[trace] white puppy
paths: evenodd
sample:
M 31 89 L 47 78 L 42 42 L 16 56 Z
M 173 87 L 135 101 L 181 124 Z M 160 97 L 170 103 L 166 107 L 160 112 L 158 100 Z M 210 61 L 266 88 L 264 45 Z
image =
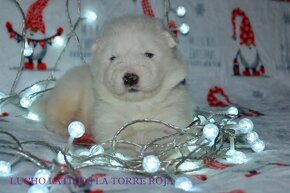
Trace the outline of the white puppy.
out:
M 44 99 L 40 100 L 33 105 L 32 110 L 39 115 L 50 130 L 63 135 L 67 135 L 67 125 L 74 120 L 78 120 L 84 123 L 98 143 L 112 138 L 117 130 L 129 122 L 138 119 L 158 119 L 180 127 L 186 127 L 192 121 L 193 107 L 186 86 L 182 83 L 186 75 L 186 68 L 179 57 L 175 46 L 175 42 L 169 33 L 162 28 L 161 22 L 149 17 L 139 16 L 127 16 L 116 19 L 105 26 L 100 36 L 96 41 L 94 48 L 94 57 L 90 65 L 77 67 L 69 71 L 58 81 L 56 86 Z M 121 138 L 140 143 L 144 143 L 168 133 L 169 129 L 157 124 L 152 123 L 148 124 L 139 124 L 133 125 L 120 135 Z

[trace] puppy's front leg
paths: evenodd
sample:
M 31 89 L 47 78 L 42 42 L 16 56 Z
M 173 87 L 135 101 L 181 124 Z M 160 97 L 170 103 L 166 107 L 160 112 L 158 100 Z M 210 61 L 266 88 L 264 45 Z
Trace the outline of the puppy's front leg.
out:
M 41 119 L 47 127 L 50 130 L 56 133 L 64 136 L 67 135 L 67 127 L 70 122 L 76 120 L 80 121 L 84 123 L 86 127 L 88 127 L 90 108 L 92 105 L 93 101 L 90 75 L 87 66 L 82 66 L 73 69 L 67 72 L 57 83 L 55 88 L 42 99 L 38 101 L 32 106 L 31 111 L 39 115 Z

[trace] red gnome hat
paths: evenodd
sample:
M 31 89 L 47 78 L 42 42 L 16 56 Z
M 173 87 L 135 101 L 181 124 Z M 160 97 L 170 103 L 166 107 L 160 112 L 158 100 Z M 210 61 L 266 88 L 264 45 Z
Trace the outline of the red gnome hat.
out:
M 243 10 L 239 8 L 235 8 L 232 12 L 232 18 L 233 36 L 236 37 L 236 19 L 239 15 L 242 19 L 240 26 L 240 45 L 249 44 L 255 46 L 256 46 L 254 34 L 249 18 Z
M 149 0 L 142 0 L 142 3 L 141 1 L 144 15 L 152 17 L 154 17 L 154 13 L 151 5 Z
M 39 31 L 45 34 L 46 28 L 45 29 L 45 24 L 43 20 L 43 11 L 45 8 L 48 2 L 48 0 L 36 0 L 29 8 L 26 15 L 26 29 L 29 29 L 34 32 L 38 32 Z

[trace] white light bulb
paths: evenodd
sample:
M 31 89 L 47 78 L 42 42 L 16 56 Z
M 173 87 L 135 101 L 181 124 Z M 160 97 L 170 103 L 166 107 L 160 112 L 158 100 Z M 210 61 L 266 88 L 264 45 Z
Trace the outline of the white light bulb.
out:
M 57 159 L 58 163 L 62 164 L 66 164 L 66 162 L 64 158 L 64 156 L 60 150 L 57 155 Z M 70 162 L 72 161 L 72 157 L 68 155 L 66 155 L 66 157 L 69 163 Z
M 190 28 L 188 24 L 184 23 L 179 26 L 179 30 L 182 35 L 184 35 L 188 34 L 188 33 L 190 30 Z
M 110 162 L 111 165 L 116 166 L 122 166 L 122 164 L 117 161 L 113 159 L 111 159 Z
M 265 143 L 261 140 L 258 140 L 254 141 L 251 145 L 251 147 L 254 152 L 258 153 L 264 150 L 265 146 Z
M 42 86 L 41 86 L 37 84 L 34 85 L 30 88 L 31 94 L 38 92 L 40 92 L 42 90 Z
M 117 157 L 122 160 L 130 160 L 122 154 L 120 153 L 116 153 L 116 157 Z
M 191 140 L 187 142 L 188 146 L 187 147 L 190 152 L 194 151 L 197 147 L 195 144 L 197 141 L 197 139 L 193 139 L 195 140 Z
M 84 124 L 78 121 L 74 121 L 70 123 L 68 127 L 68 130 L 70 137 L 75 138 L 80 138 L 85 132 L 85 126 L 83 125 Z
M 0 92 L 0 99 L 7 97 L 4 93 Z
M 33 54 L 33 50 L 32 46 L 28 45 L 28 43 L 25 43 L 25 46 L 23 51 L 23 55 L 28 57 L 32 55 Z
M 238 116 L 238 109 L 235 107 L 231 107 L 227 109 L 226 113 L 228 116 L 233 118 Z
M 246 160 L 248 160 L 246 155 L 243 152 L 232 150 L 228 151 L 227 154 L 231 157 L 225 158 L 230 162 L 236 164 L 242 164 L 246 162 L 248 161 Z
M 246 135 L 247 142 L 250 144 L 251 144 L 257 140 L 259 139 L 259 137 L 257 133 L 253 131 L 249 133 Z
M 177 6 L 176 13 L 178 17 L 184 17 L 186 13 L 186 11 L 185 7 L 181 6 L 179 6 L 178 8 Z
M 64 37 L 58 36 L 54 38 L 54 43 L 55 41 L 56 46 L 60 47 L 64 46 L 65 42 L 65 41 Z
M 229 120 L 231 121 L 227 121 L 227 124 L 230 125 L 237 125 L 237 122 L 235 121 Z
M 193 121 L 200 120 L 200 124 L 202 125 L 206 123 L 206 121 L 207 121 L 205 117 L 201 115 L 197 115 L 197 117 L 194 117 Z
M 38 115 L 31 112 L 29 112 L 27 116 L 27 120 L 28 119 L 35 121 L 40 121 L 40 119 Z
M 228 156 L 233 156 L 236 152 L 236 150 L 235 149 L 231 149 L 227 151 L 226 154 Z
M 0 176 L 8 176 L 11 172 L 11 164 L 8 162 L 4 161 L 0 161 Z
M 252 131 L 254 126 L 252 121 L 251 120 L 247 118 L 244 118 L 240 120 L 238 124 L 240 128 L 240 131 L 243 133 L 248 133 Z
M 210 123 L 215 123 L 216 122 L 215 119 L 211 118 L 209 120 Z
M 74 151 L 74 155 L 79 156 L 90 156 L 90 151 L 87 149 L 81 148 L 83 149 L 78 149 Z
M 148 155 L 150 156 L 146 156 L 143 160 L 143 167 L 146 172 L 151 173 L 155 173 L 157 170 L 158 172 L 158 170 L 160 166 L 160 162 L 158 158 L 159 157 L 157 157 L 153 155 Z
M 104 153 L 104 148 L 100 145 L 93 145 L 90 149 L 90 154 L 93 155 L 98 155 Z
M 5 93 L 0 92 L 0 102 L 1 100 L 2 99 L 8 97 L 4 94 Z M 0 114 L 1 112 L 1 107 L 2 107 L 4 102 L 2 101 L 0 104 Z
M 96 20 L 97 18 L 97 16 L 95 12 L 91 11 L 87 11 L 86 14 L 86 16 L 87 20 L 91 22 Z
M 175 180 L 175 187 L 183 190 L 188 191 L 192 188 L 192 181 L 187 177 L 183 177 L 185 176 L 181 177 L 180 177 Z
M 24 96 L 26 97 L 23 97 L 20 99 L 20 103 L 21 107 L 25 108 L 29 108 L 32 104 L 32 102 L 33 102 L 29 96 Z
M 34 179 L 38 179 L 43 178 L 44 183 L 41 185 L 47 184 L 51 175 L 51 172 L 49 170 L 45 169 L 39 169 L 34 175 Z
M 214 124 L 210 123 L 206 125 L 205 125 L 203 129 L 203 134 L 205 138 L 211 141 L 214 141 L 217 136 L 218 136 L 219 130 L 217 126 Z
M 49 191 L 48 187 L 43 185 L 37 184 L 32 186 L 29 188 L 29 189 L 27 193 L 48 193 Z
M 201 167 L 201 163 L 188 161 L 183 162 L 180 166 L 179 165 L 180 170 L 184 171 L 189 170 L 193 170 L 197 168 Z

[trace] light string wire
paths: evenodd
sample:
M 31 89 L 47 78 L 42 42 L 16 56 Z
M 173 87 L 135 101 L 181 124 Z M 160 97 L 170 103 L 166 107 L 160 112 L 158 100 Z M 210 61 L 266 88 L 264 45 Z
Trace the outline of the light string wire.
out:
M 138 147 L 140 147 L 141 151 L 138 156 L 134 158 L 127 161 L 121 159 L 116 156 L 116 144 L 129 144 L 136 147 L 136 144 L 132 142 L 121 140 L 117 140 L 117 136 L 131 125 L 138 123 L 157 123 L 163 125 L 165 125 L 169 128 L 174 128 L 174 131 L 179 135 L 187 135 L 186 131 L 179 128 L 171 125 L 163 121 L 146 119 L 133 121 L 127 124 L 123 127 L 117 131 L 113 138 L 113 140 L 102 143 L 103 146 L 110 145 L 112 149 L 111 153 L 106 153 L 87 157 L 71 155 L 70 153 L 66 153 L 59 147 L 51 145 L 49 143 L 42 141 L 26 141 L 20 142 L 15 136 L 8 132 L 0 131 L 1 134 L 11 136 L 15 142 L 16 147 L 18 148 L 17 154 L 19 154 L 24 157 L 28 159 L 37 165 L 43 168 L 48 168 L 41 159 L 38 159 L 34 156 L 28 152 L 24 151 L 22 145 L 32 144 L 46 147 L 51 150 L 55 153 L 62 151 L 66 163 L 72 171 L 85 167 L 92 166 L 98 166 L 111 168 L 112 167 L 116 167 L 125 171 L 130 171 L 138 173 L 147 173 L 142 168 L 141 164 L 144 157 L 144 149 L 150 146 L 156 145 L 154 147 L 156 151 L 154 155 L 162 157 L 164 153 L 162 150 L 161 145 L 156 144 L 165 138 L 160 138 L 156 139 L 149 143 L 144 145 L 138 143 Z M 67 156 L 72 156 L 76 159 L 78 163 L 82 163 L 90 160 L 94 160 L 102 158 L 109 159 L 116 161 L 125 166 L 114 166 L 113 164 L 101 163 L 97 163 L 83 164 L 75 167 L 68 161 Z M 190 159 L 191 153 L 189 155 L 176 158 L 172 160 L 165 160 L 161 162 L 161 166 L 164 162 L 165 164 L 169 163 L 169 165 L 174 165 L 175 162 L 178 162 L 176 169 L 178 169 L 178 166 L 183 163 L 186 159 Z M 169 148 L 164 151 L 169 152 L 168 149 L 174 150 L 178 148 L 183 148 L 185 143 L 189 142 L 191 139 L 177 145 L 173 144 L 176 148 Z M 0 147 L 7 148 L 7 140 L 1 140 Z M 201 148 L 207 144 L 202 144 L 197 149 Z M 15 148 L 11 147 L 9 148 L 15 151 Z M 15 144 L 10 142 L 9 145 Z M 161 154 L 156 153 L 158 150 Z
M 98 167 L 110 169 L 114 169 L 141 174 L 145 176 L 162 176 L 170 178 L 173 180 L 176 179 L 176 175 L 185 174 L 191 172 L 199 171 L 207 167 L 207 165 L 217 159 L 227 159 L 230 155 L 225 154 L 233 147 L 237 149 L 247 147 L 242 145 L 237 145 L 244 142 L 244 138 L 246 134 L 235 134 L 232 123 L 237 116 L 234 117 L 224 111 L 222 112 L 210 112 L 206 114 L 196 116 L 193 122 L 187 128 L 180 128 L 160 120 L 148 119 L 142 119 L 133 121 L 126 124 L 122 127 L 118 129 L 112 139 L 99 144 L 92 145 L 89 151 L 94 147 L 104 147 L 104 151 L 97 154 L 92 152 L 88 155 L 81 155 L 76 153 L 76 151 L 66 151 L 62 148 L 48 143 L 44 141 L 37 141 L 29 140 L 20 142 L 15 136 L 9 132 L 0 130 L 0 134 L 8 136 L 14 140 L 7 142 L 7 138 L 3 139 L 0 138 L 0 149 L 4 149 L 0 153 L 7 154 L 18 158 L 17 162 L 21 161 L 21 158 L 27 159 L 40 168 L 51 169 L 55 174 L 63 174 L 72 178 L 78 178 L 82 177 L 76 170 L 89 167 Z M 164 126 L 170 130 L 172 134 L 154 139 L 150 142 L 146 144 L 140 144 L 130 141 L 123 140 L 118 138 L 121 134 L 130 128 L 130 126 L 142 123 L 152 123 Z M 58 160 L 58 156 L 51 156 L 54 158 L 51 163 L 47 163 L 40 158 L 25 150 L 24 146 L 31 144 L 46 147 L 54 154 L 63 154 L 64 164 Z M 160 166 L 156 172 L 152 173 L 148 172 L 144 166 L 144 161 L 148 155 L 153 155 L 159 158 Z M 213 141 L 205 138 L 204 133 L 204 129 L 210 124 L 215 124 L 218 129 L 218 134 Z M 121 145 L 127 145 L 128 148 L 134 151 L 130 156 L 124 156 L 119 149 Z M 186 162 L 195 167 L 188 168 L 188 167 L 181 168 Z M 225 141 L 232 141 L 234 138 L 234 143 L 230 144 Z M 194 145 L 193 151 L 188 149 Z M 211 146 L 209 142 L 214 142 Z M 83 183 L 81 187 L 85 186 Z
M 21 58 L 18 71 L 17 72 L 15 79 L 13 83 L 10 91 L 10 95 L 11 95 L 15 94 L 15 90 L 18 83 L 21 77 L 23 70 L 24 61 L 25 59 L 24 52 L 26 40 L 26 21 L 25 14 L 19 2 L 19 0 L 13 0 L 13 1 L 16 5 L 16 6 L 19 10 L 21 14 L 22 18 L 22 33 L 21 31 L 22 36 L 24 39 L 23 43 L 22 41 L 21 49 L 20 54 L 21 52 Z
M 69 4 L 70 0 L 66 0 L 65 6 L 66 16 L 67 20 L 69 24 L 70 31 L 67 35 L 67 40 L 65 43 L 64 47 L 61 52 L 57 59 L 53 69 L 48 78 L 49 79 L 54 78 L 54 74 L 65 52 L 72 37 L 74 37 L 77 43 L 78 51 L 78 52 L 83 64 L 87 64 L 84 57 L 81 45 L 80 40 L 76 32 L 76 30 L 81 21 L 82 21 L 86 18 L 82 18 L 81 15 L 82 14 L 81 9 L 81 0 L 78 0 L 77 5 L 77 18 L 75 23 L 73 24 L 70 13 L 69 8 Z

